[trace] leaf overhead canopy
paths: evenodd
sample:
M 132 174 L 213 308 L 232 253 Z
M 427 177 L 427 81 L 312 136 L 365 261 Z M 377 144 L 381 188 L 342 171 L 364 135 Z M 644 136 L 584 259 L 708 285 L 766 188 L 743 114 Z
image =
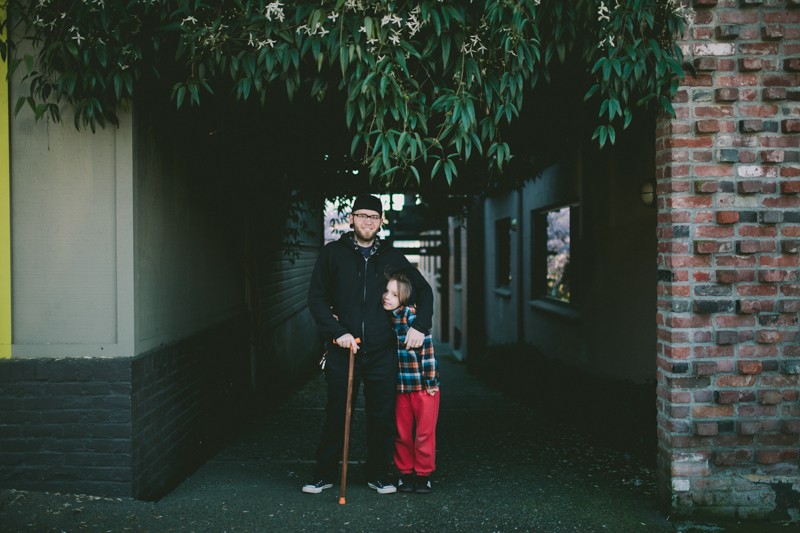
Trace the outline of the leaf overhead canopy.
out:
M 178 109 L 201 105 L 212 95 L 269 107 L 276 87 L 291 99 L 302 93 L 320 101 L 336 92 L 344 106 L 342 116 L 352 136 L 351 155 L 369 170 L 370 178 L 383 186 L 413 186 L 437 178 L 451 185 L 470 158 L 487 161 L 491 169 L 502 170 L 513 156 L 505 131 L 519 117 L 525 101 L 539 85 L 550 83 L 555 70 L 568 63 L 578 66 L 580 88 L 594 125 L 594 137 L 601 146 L 615 141 L 616 136 L 643 109 L 672 112 L 670 101 L 683 74 L 681 51 L 675 42 L 693 16 L 678 0 L 492 0 L 468 2 L 457 0 L 301 0 L 294 2 L 246 0 L 11 0 L 4 23 L 11 37 L 1 44 L 12 70 L 23 67 L 30 91 L 16 103 L 16 111 L 29 106 L 37 116 L 60 120 L 60 104 L 70 103 L 76 128 L 92 128 L 117 123 L 117 112 L 131 100 L 143 79 L 154 76 L 171 85 L 170 95 Z

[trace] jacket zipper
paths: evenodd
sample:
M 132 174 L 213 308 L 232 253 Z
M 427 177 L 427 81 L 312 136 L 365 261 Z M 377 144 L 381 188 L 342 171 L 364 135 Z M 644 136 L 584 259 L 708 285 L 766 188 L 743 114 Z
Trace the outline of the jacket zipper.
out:
M 361 338 L 362 346 L 364 346 L 366 341 L 365 338 L 365 316 L 366 312 L 367 290 L 367 273 L 369 257 L 365 257 L 364 260 L 365 261 L 364 266 L 363 289 L 362 316 L 362 334 Z

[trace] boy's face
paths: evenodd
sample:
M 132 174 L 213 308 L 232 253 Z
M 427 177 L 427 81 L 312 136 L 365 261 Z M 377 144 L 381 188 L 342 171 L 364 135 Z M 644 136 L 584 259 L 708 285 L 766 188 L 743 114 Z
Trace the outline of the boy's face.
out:
M 392 310 L 396 309 L 400 306 L 400 302 L 398 294 L 398 288 L 396 280 L 390 280 L 387 284 L 386 290 L 383 295 L 383 308 L 386 310 Z

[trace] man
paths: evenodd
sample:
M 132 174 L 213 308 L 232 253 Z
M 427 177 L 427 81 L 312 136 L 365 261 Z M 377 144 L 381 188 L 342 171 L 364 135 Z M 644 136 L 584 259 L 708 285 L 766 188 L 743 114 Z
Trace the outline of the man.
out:
M 317 452 L 312 481 L 301 488 L 303 492 L 315 494 L 332 487 L 337 476 L 339 461 L 342 456 L 350 346 L 360 337 L 361 345 L 355 344 L 356 355 L 353 384 L 353 398 L 357 398 L 359 384 L 363 379 L 367 424 L 367 452 L 366 471 L 368 486 L 381 494 L 394 493 L 397 487 L 387 478 L 395 426 L 394 406 L 397 375 L 397 340 L 389 315 L 382 308 L 382 299 L 388 276 L 396 272 L 404 272 L 413 282 L 418 312 L 414 328 L 410 329 L 406 338 L 407 348 L 417 348 L 421 345 L 432 324 L 433 291 L 418 270 L 411 265 L 404 255 L 379 239 L 378 234 L 382 221 L 382 205 L 379 198 L 368 194 L 356 197 L 348 219 L 353 230 L 323 247 L 313 270 L 308 295 L 309 308 L 325 339 L 336 339 L 326 357 L 325 370 L 327 389 L 326 416 Z

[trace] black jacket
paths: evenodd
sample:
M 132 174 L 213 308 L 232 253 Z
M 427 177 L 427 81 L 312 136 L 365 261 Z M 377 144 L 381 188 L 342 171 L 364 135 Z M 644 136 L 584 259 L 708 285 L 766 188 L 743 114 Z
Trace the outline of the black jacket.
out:
M 350 232 L 339 239 L 324 246 L 315 264 L 310 283 L 308 301 L 311 313 L 326 341 L 334 340 L 347 333 L 361 339 L 361 348 L 367 351 L 384 347 L 396 342 L 396 336 L 388 312 L 383 309 L 382 296 L 386 287 L 388 275 L 401 271 L 412 280 L 417 309 L 417 316 L 414 328 L 428 335 L 432 324 L 433 304 L 433 293 L 430 286 L 420 273 L 401 252 L 393 248 L 386 241 L 381 241 L 376 251 L 366 260 L 361 252 L 357 249 Z

